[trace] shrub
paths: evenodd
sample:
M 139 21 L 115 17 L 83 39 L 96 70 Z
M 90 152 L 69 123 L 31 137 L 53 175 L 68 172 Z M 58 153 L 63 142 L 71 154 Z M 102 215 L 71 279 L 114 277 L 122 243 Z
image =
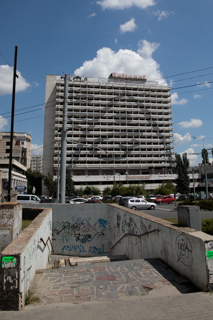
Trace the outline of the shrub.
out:
M 202 231 L 210 235 L 213 235 L 213 220 L 212 218 L 210 219 L 206 219 L 202 221 Z

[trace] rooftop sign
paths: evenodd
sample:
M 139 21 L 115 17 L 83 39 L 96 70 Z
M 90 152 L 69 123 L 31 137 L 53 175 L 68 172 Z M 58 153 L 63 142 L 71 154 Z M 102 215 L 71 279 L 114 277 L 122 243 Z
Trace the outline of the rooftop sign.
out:
M 110 78 L 118 78 L 132 80 L 146 80 L 146 79 L 145 75 L 141 76 L 133 75 L 121 74 L 115 73 L 111 73 L 109 77 Z

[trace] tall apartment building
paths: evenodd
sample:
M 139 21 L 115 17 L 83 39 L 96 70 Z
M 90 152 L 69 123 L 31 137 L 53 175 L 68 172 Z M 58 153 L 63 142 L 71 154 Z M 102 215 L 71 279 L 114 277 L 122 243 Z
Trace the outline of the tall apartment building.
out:
M 172 180 L 176 177 L 172 174 L 173 156 L 173 137 L 171 101 L 170 87 L 157 85 L 159 83 L 147 81 L 145 76 L 136 76 L 112 73 L 107 79 L 101 78 L 87 78 L 75 76 L 69 76 L 68 95 L 67 141 L 67 155 L 66 159 L 67 167 L 70 168 L 75 187 L 83 187 L 87 185 L 92 185 L 102 190 L 108 186 L 112 186 L 114 182 L 121 182 L 126 185 L 146 182 L 146 189 L 152 190 L 160 185 L 163 181 Z M 64 79 L 55 75 L 47 75 L 46 84 L 44 138 L 43 169 L 43 174 L 51 173 L 56 177 L 60 163 L 58 153 L 60 148 L 63 117 L 64 89 Z
M 32 171 L 38 171 L 42 173 L 42 172 L 43 156 L 41 155 L 31 155 L 31 158 L 30 167 Z

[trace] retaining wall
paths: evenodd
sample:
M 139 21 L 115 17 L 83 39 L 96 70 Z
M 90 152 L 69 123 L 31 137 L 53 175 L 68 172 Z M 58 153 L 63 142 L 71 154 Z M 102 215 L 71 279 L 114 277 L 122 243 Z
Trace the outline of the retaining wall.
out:
M 25 300 L 33 280 L 36 270 L 46 268 L 48 261 L 48 257 L 51 251 L 51 246 L 49 241 L 46 246 L 39 240 L 43 238 L 45 242 L 48 238 L 52 239 L 52 209 L 41 209 L 41 211 L 32 223 L 17 236 L 17 238 L 2 251 L 1 263 L 0 282 L 1 287 L 0 290 L 0 310 L 19 310 L 25 305 Z
M 16 202 L 11 202 L 9 203 L 1 203 L 0 206 L 0 259 L 1 257 L 1 251 L 9 245 L 18 235 L 21 231 L 22 225 L 22 208 L 20 204 Z
M 112 255 L 125 255 L 130 259 L 153 258 L 160 258 L 180 274 L 188 279 L 202 290 L 213 285 L 213 237 L 202 232 L 186 227 L 181 227 L 175 226 L 171 223 L 144 213 L 136 211 L 116 205 L 107 205 L 101 204 L 93 205 L 45 204 L 53 209 L 53 240 L 55 252 L 58 254 L 83 256 Z M 126 233 L 132 234 L 126 236 L 118 242 Z M 145 235 L 138 237 L 137 236 L 145 233 Z

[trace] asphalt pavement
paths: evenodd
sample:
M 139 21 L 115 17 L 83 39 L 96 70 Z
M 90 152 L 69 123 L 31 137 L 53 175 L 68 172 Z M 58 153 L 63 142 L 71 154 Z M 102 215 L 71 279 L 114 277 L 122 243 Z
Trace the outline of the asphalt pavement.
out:
M 156 207 L 156 209 L 152 210 L 144 210 L 143 212 L 148 214 L 154 216 L 161 218 L 177 218 L 177 205 L 173 204 L 161 204 Z M 202 210 L 200 211 L 201 215 L 201 219 L 202 218 L 208 219 L 213 218 L 213 211 L 206 211 Z

